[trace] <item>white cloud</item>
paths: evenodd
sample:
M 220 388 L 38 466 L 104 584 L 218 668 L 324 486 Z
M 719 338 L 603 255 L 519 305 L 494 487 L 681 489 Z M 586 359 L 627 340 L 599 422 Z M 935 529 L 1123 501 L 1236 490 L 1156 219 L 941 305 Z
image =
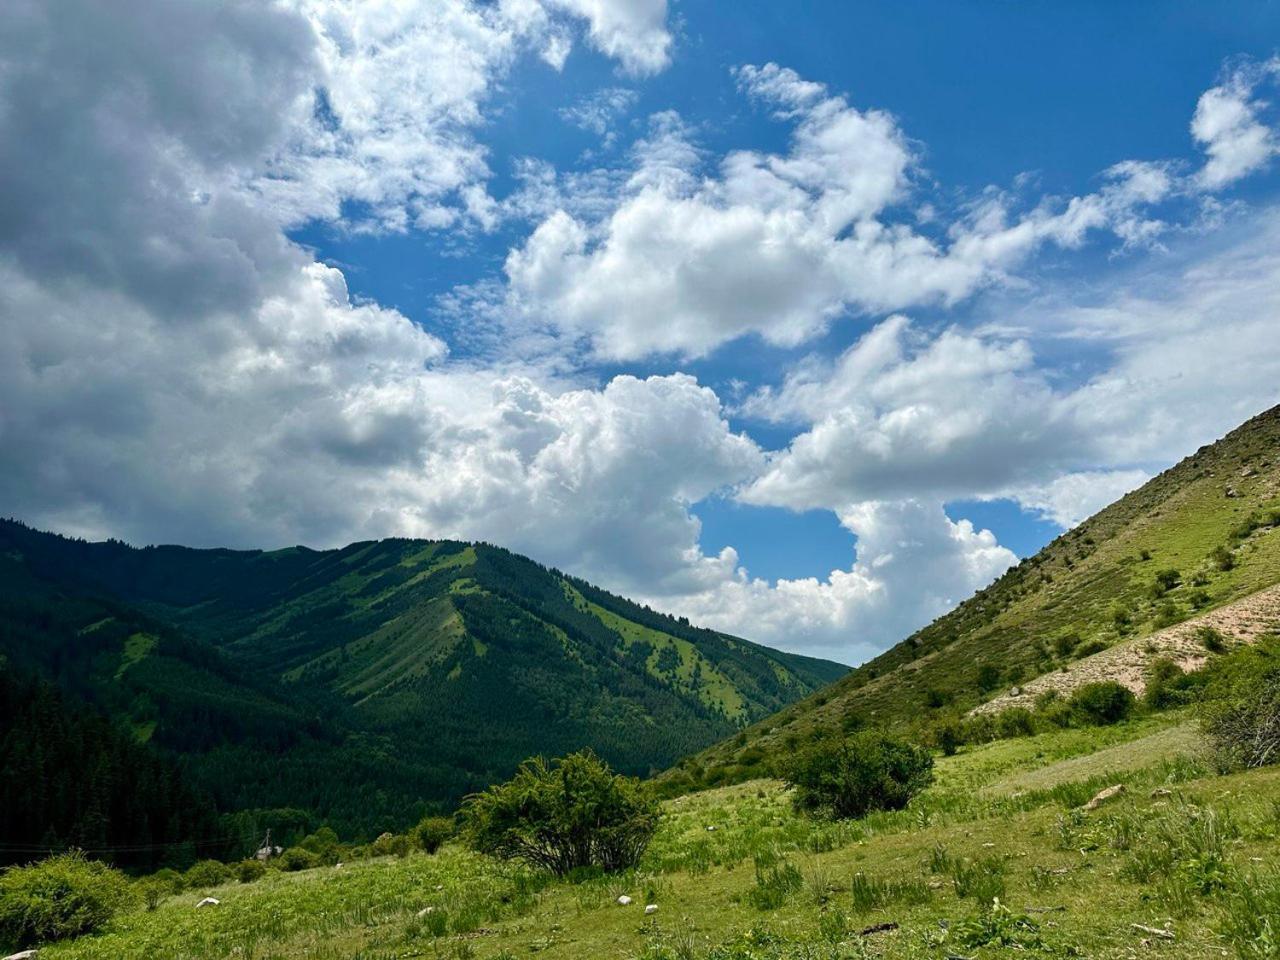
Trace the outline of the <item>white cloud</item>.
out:
M 552 210 L 506 261 L 507 310 L 518 323 L 555 327 L 570 341 L 581 341 L 598 359 L 619 361 L 659 354 L 700 356 L 731 340 L 751 334 L 786 348 L 805 343 L 844 313 L 876 314 L 923 305 L 952 305 L 980 290 L 1008 282 L 1029 257 L 1048 246 L 1075 250 L 1094 232 L 1110 232 L 1127 249 L 1154 246 L 1174 227 L 1152 211 L 1169 200 L 1195 198 L 1206 185 L 1220 186 L 1260 166 L 1259 144 L 1272 144 L 1273 136 L 1253 118 L 1258 105 L 1234 86 L 1217 87 L 1203 97 L 1192 132 L 1211 152 L 1202 175 L 1184 177 L 1174 161 L 1122 161 L 1103 171 L 1097 191 L 1070 198 L 1042 197 L 1028 207 L 1014 194 L 991 188 L 944 220 L 935 206 L 921 197 L 921 157 L 893 116 L 880 110 L 858 110 L 826 87 L 775 64 L 741 67 L 735 74 L 744 93 L 794 129 L 786 152 L 732 151 L 721 156 L 712 175 L 685 127 L 667 114 L 659 118 L 659 130 L 635 149 L 636 171 L 607 212 L 595 216 L 569 209 Z M 922 212 L 913 228 L 904 221 L 903 212 Z
M 1150 474 L 1141 468 L 1085 471 L 1064 474 L 1046 483 L 1013 491 L 1013 496 L 1023 507 L 1037 512 L 1064 529 L 1072 528 L 1150 479 Z
M 607 147 L 616 141 L 615 123 L 619 117 L 631 109 L 638 98 L 636 91 L 621 87 L 606 87 L 582 98 L 570 107 L 562 108 L 558 113 L 566 122 L 599 136 Z
M 1129 270 L 1087 304 L 1043 301 L 1022 305 L 1009 321 L 1026 335 L 1013 337 L 994 327 L 985 331 L 916 331 L 904 317 L 892 317 L 873 328 L 833 363 L 814 358 L 793 371 L 778 388 L 758 391 L 741 406 L 745 415 L 801 424 L 806 427 L 739 496 L 748 502 L 808 509 L 896 497 L 955 499 L 1008 496 L 1068 527 L 1145 479 L 1153 464 L 1167 465 L 1280 399 L 1280 357 L 1274 348 L 1280 304 L 1280 233 L 1274 211 L 1234 225 L 1232 241 L 1205 240 L 1147 273 Z M 1075 382 L 1063 382 L 1037 359 L 1031 337 L 1060 352 L 1066 343 L 1099 352 L 1096 372 Z
M 1258 118 L 1268 104 L 1254 97 L 1255 88 L 1267 77 L 1280 74 L 1280 57 L 1263 64 L 1246 63 L 1233 69 L 1221 84 L 1207 90 L 1199 99 L 1190 127 L 1192 135 L 1209 156 L 1197 179 L 1201 186 L 1209 190 L 1217 190 L 1264 167 L 1280 150 L 1280 142 L 1273 131 Z
M 637 75 L 648 75 L 661 71 L 669 64 L 672 37 L 666 26 L 667 0 L 544 0 L 549 7 L 569 12 L 587 20 L 592 47 L 620 62 L 627 72 Z
M 838 511 L 841 523 L 857 537 L 857 558 L 849 570 L 834 570 L 824 579 L 779 580 L 775 585 L 748 576 L 730 547 L 717 558 L 702 558 L 696 586 L 684 596 L 654 601 L 700 623 L 780 647 L 854 663 L 869 658 L 947 610 L 1004 571 L 1017 557 L 997 543 L 990 531 L 976 531 L 968 521 L 951 522 L 937 502 L 900 500 L 891 502 L 865 501 Z

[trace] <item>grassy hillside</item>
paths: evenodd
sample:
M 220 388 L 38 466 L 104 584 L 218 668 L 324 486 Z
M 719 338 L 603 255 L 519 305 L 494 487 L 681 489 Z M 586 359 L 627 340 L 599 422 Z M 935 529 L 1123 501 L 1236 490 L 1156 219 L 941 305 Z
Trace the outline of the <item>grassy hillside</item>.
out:
M 114 920 L 104 935 L 48 948 L 41 957 L 75 960 L 400 957 L 590 960 L 603 956 L 649 960 L 796 960 L 992 958 L 1025 954 L 1107 960 L 1146 955 L 1186 958 L 1275 957 L 1259 927 L 1280 912 L 1278 866 L 1280 767 L 1218 778 L 1199 761 L 1197 729 L 1175 712 L 1107 728 L 1071 729 L 974 748 L 938 762 L 936 782 L 906 810 L 840 823 L 797 818 L 776 781 L 756 781 L 669 801 L 659 832 L 637 871 L 565 883 L 488 861 L 451 846 L 438 855 L 364 861 L 170 896 L 153 912 L 137 909 Z M 1081 807 L 1100 787 L 1125 783 L 1127 794 L 1091 813 Z M 206 893 L 222 901 L 216 908 L 193 909 Z
M 834 663 L 784 654 L 653 612 L 507 551 L 484 544 L 399 539 L 355 544 L 339 550 L 228 551 L 80 542 L 0 523 L 0 563 L 6 576 L 0 591 L 0 654 L 98 706 L 160 749 L 177 755 L 223 810 L 291 807 L 329 820 L 344 833 L 377 834 L 505 776 L 529 754 L 562 754 L 590 745 L 623 771 L 649 774 L 836 679 L 848 669 Z
M 1205 447 L 1061 537 L 944 616 L 829 687 L 682 763 L 669 777 L 673 785 L 691 786 L 737 781 L 763 773 L 774 759 L 821 729 L 884 723 L 923 727 L 944 716 L 959 714 L 1028 680 L 1057 671 L 1086 655 L 1137 639 L 1280 582 L 1280 407 L 1252 419 L 1218 442 Z

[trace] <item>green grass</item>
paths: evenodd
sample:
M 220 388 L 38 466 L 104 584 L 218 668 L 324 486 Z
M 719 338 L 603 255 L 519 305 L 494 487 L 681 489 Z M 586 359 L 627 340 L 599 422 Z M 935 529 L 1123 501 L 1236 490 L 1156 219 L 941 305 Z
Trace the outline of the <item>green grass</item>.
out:
M 213 960 L 217 958 L 516 958 L 676 960 L 1003 957 L 1018 949 L 1053 957 L 1126 958 L 1148 954 L 1182 958 L 1264 958 L 1276 923 L 1265 911 L 1280 901 L 1280 767 L 1218 777 L 1168 747 L 1194 735 L 1177 716 L 1099 729 L 1072 730 L 978 747 L 939 761 L 937 781 L 904 811 L 875 814 L 859 822 L 833 823 L 798 818 L 780 784 L 765 779 L 669 800 L 663 824 L 638 869 L 562 883 L 493 863 L 450 845 L 437 855 L 366 861 L 171 896 L 152 913 L 139 909 L 115 919 L 104 935 L 50 948 L 42 957 Z M 1126 795 L 1090 814 L 1080 811 L 1082 801 L 1113 781 L 1130 785 Z M 1170 931 L 1176 939 L 1146 945 L 1134 924 Z M 196 910 L 194 904 L 208 893 L 223 901 L 218 907 Z M 1088 757 L 1103 758 L 1096 768 L 1080 765 Z M 635 901 L 625 908 L 615 902 L 624 893 Z M 884 923 L 897 927 L 861 935 Z

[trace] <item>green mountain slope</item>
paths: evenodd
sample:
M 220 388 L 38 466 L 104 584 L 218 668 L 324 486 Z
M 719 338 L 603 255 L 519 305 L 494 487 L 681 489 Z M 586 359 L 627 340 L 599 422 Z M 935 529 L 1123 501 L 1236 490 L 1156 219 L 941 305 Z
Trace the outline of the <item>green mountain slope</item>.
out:
M 1188 619 L 1280 582 L 1280 410 L 1279 406 L 1253 418 L 1216 443 L 1206 446 L 1026 559 L 958 607 L 837 682 L 681 764 L 666 776 L 673 788 L 740 780 L 763 773 L 777 756 L 818 730 L 880 722 L 924 727 L 940 716 L 960 712 L 1092 653 Z
M 221 810 L 299 806 L 350 832 L 371 832 L 399 824 L 508 774 L 528 754 L 562 754 L 589 745 L 621 769 L 641 774 L 660 769 L 842 676 L 848 669 L 834 663 L 784 654 L 659 614 L 504 550 L 484 544 L 393 539 L 332 550 L 230 551 L 80 542 L 0 523 L 5 605 L 0 610 L 0 654 L 94 703 L 157 747 L 182 757 L 195 782 L 214 796 Z

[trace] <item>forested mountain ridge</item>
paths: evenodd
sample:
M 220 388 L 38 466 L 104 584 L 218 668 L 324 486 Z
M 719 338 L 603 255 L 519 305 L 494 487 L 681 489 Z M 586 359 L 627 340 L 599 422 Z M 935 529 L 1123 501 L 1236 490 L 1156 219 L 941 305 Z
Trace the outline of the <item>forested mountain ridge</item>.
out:
M 403 825 L 426 809 L 445 806 L 510 771 L 531 753 L 561 754 L 590 745 L 622 770 L 642 774 L 665 766 L 843 675 L 841 665 L 778 652 L 667 617 L 491 545 L 398 539 L 359 543 L 337 550 L 234 551 L 87 543 L 0 521 L 0 650 L 18 670 L 42 677 L 102 710 L 140 739 L 179 759 L 195 786 L 213 796 L 220 810 L 296 807 L 352 835 Z
M 1073 662 L 1239 600 L 1280 581 L 1280 406 L 1247 421 L 1222 439 L 1199 450 L 1016 565 L 987 588 L 834 684 L 686 760 L 663 777 L 671 790 L 747 779 L 772 769 L 774 760 L 817 732 L 886 724 L 927 736 L 929 729 L 1034 677 L 1046 676 Z

